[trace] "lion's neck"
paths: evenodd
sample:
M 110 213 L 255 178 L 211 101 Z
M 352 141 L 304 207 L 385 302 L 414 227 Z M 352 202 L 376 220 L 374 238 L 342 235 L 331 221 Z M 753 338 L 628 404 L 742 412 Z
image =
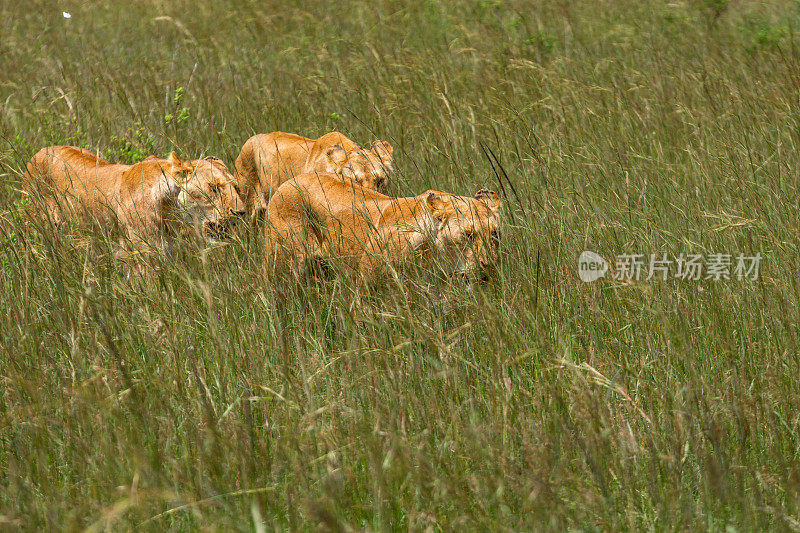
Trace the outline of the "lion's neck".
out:
M 377 226 L 382 235 L 382 240 L 386 243 L 391 243 L 395 252 L 404 253 L 410 253 L 435 239 L 438 228 L 438 222 L 426 207 L 424 196 L 418 197 L 395 198 L 384 208 Z
M 435 240 L 439 226 L 439 222 L 431 213 L 427 206 L 424 196 L 415 197 L 416 207 L 414 214 L 414 224 L 419 228 L 419 232 L 422 236 L 422 239 L 418 246 L 430 240 Z

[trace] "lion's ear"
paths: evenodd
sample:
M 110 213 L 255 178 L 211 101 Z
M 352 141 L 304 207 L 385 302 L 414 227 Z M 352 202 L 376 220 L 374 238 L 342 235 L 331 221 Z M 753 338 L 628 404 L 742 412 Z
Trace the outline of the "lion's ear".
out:
M 172 151 L 169 155 L 167 159 L 170 163 L 172 166 L 174 170 L 180 170 L 181 167 L 183 162 L 180 158 L 177 157 L 174 151 Z
M 441 221 L 446 219 L 452 211 L 452 207 L 451 202 L 435 192 L 431 191 L 426 195 L 426 203 L 433 216 Z
M 494 191 L 486 189 L 481 189 L 476 193 L 475 198 L 484 202 L 491 211 L 496 212 L 500 209 L 500 199 L 498 194 Z
M 338 144 L 331 146 L 325 150 L 325 156 L 333 163 L 337 166 L 343 166 L 347 160 L 347 153 L 344 147 Z
M 389 142 L 384 140 L 377 140 L 372 143 L 372 150 L 380 157 L 384 164 L 388 164 L 392 162 L 393 148 Z
M 171 173 L 178 179 L 185 179 L 192 173 L 193 169 L 192 165 L 190 161 L 183 160 L 177 157 L 174 151 L 172 151 L 167 159 L 171 166 Z

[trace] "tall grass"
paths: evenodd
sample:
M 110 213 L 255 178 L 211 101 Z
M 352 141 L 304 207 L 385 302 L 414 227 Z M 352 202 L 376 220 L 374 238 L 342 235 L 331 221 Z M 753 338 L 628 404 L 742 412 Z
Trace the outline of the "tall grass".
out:
M 800 529 L 800 392 L 798 388 L 798 158 L 800 138 L 798 8 L 795 2 L 683 2 L 373 1 L 320 2 L 230 1 L 61 2 L 8 0 L 0 4 L 0 174 L 0 529 L 304 529 L 723 530 Z M 290 277 L 263 277 L 261 239 L 244 233 L 226 246 L 211 247 L 187 238 L 172 254 L 143 256 L 133 265 L 115 256 L 111 238 L 75 228 L 54 231 L 17 191 L 21 169 L 37 148 L 70 143 L 97 150 L 107 159 L 131 162 L 175 149 L 184 157 L 215 154 L 232 166 L 240 146 L 253 133 L 281 130 L 317 136 L 336 128 L 364 145 L 379 137 L 395 145 L 394 194 L 419 194 L 430 187 L 467 195 L 486 185 L 503 193 L 505 221 L 500 269 L 493 282 L 473 289 L 412 270 L 364 287 L 338 275 L 297 285 Z M 763 253 L 758 281 L 579 281 L 576 257 L 587 248 L 610 258 L 622 253 Z

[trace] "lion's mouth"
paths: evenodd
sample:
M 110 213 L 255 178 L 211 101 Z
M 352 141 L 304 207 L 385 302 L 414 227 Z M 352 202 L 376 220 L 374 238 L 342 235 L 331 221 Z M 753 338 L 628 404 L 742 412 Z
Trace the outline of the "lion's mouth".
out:
M 220 240 L 229 239 L 232 234 L 232 229 L 242 221 L 242 217 L 236 216 L 231 216 L 224 219 L 213 221 L 206 221 L 204 225 L 205 234 L 212 239 Z
M 473 283 L 485 284 L 490 282 L 497 273 L 497 268 L 495 263 L 467 268 L 456 269 L 450 273 L 453 278 L 460 279 L 470 284 Z
M 454 273 L 454 277 L 468 283 L 476 283 L 484 284 L 489 282 L 491 278 L 489 272 L 482 270 L 474 270 L 472 271 L 458 271 Z

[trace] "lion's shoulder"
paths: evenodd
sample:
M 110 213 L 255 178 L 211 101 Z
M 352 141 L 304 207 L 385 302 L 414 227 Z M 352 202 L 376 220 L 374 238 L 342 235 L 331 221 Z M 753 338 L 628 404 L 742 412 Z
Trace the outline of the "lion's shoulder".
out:
M 122 188 L 135 189 L 158 181 L 162 181 L 167 177 L 171 179 L 170 165 L 169 161 L 151 156 L 142 161 L 123 169 L 118 176 L 119 180 L 119 184 Z
M 332 131 L 320 137 L 314 142 L 315 148 L 322 150 L 332 146 L 338 145 L 342 147 L 348 152 L 361 149 L 361 147 L 356 143 L 340 132 L 336 131 Z

